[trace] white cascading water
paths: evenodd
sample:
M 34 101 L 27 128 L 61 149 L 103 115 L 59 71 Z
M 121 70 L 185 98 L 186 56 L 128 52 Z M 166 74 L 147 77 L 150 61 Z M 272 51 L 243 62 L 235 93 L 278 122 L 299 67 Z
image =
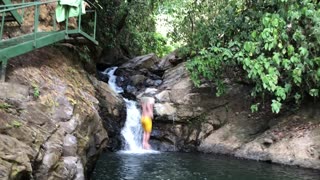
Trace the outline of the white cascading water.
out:
M 108 68 L 103 72 L 102 73 L 102 74 L 107 75 L 108 75 L 109 78 L 108 83 L 112 90 L 118 94 L 123 92 L 123 89 L 122 88 L 117 86 L 116 83 L 116 76 L 114 74 L 115 70 L 116 72 L 117 67 L 110 67 L 112 68 Z
M 124 99 L 126 103 L 127 113 L 126 121 L 121 133 L 125 140 L 125 143 L 124 152 L 131 153 L 143 153 L 148 152 L 142 148 L 142 139 L 143 131 L 140 123 L 141 113 L 139 109 L 138 109 L 135 101 L 129 100 L 125 98 Z M 114 74 L 115 70 L 116 72 L 117 67 L 112 67 L 107 69 L 102 73 L 104 74 L 108 74 L 109 78 L 109 79 L 108 83 L 112 90 L 113 89 L 118 94 L 123 92 L 122 88 L 117 86 L 116 83 L 116 77 Z M 148 151 L 151 152 L 158 152 L 156 151 Z
M 121 133 L 125 140 L 126 140 L 124 150 L 127 150 L 135 152 L 140 151 L 142 148 L 142 136 L 143 132 L 140 121 L 141 117 L 141 114 L 136 105 L 136 102 L 131 100 L 124 99 L 126 103 L 127 113 L 126 121 Z

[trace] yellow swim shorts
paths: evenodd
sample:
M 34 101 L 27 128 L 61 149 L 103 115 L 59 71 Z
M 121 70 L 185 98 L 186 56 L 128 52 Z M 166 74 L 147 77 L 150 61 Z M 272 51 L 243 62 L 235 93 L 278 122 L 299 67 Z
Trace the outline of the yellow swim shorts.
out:
M 150 117 L 146 116 L 142 116 L 141 120 L 142 126 L 145 132 L 146 132 L 150 133 L 152 129 L 152 121 Z

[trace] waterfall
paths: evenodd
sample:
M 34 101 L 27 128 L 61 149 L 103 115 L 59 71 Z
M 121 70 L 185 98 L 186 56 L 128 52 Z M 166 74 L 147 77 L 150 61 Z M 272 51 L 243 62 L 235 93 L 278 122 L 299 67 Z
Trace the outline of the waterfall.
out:
M 137 107 L 137 103 L 134 101 L 123 98 L 126 104 L 127 113 L 126 120 L 125 124 L 121 132 L 121 133 L 125 140 L 124 152 L 133 153 L 141 153 L 148 152 L 142 148 L 142 140 L 143 132 L 142 127 L 140 123 L 141 113 L 139 109 Z M 116 72 L 117 67 L 112 67 L 107 69 L 102 73 L 109 76 L 109 80 L 108 83 L 112 90 L 119 94 L 123 92 L 122 88 L 117 86 L 116 83 L 116 78 L 117 78 L 114 74 L 115 70 Z M 156 151 L 147 151 L 150 152 L 158 152 Z
M 126 121 L 124 126 L 121 132 L 122 135 L 126 141 L 125 144 L 125 148 L 124 150 L 134 151 L 134 152 L 138 151 L 142 149 L 142 138 L 143 132 L 140 121 L 141 115 L 141 114 L 139 110 L 136 105 L 136 102 L 131 100 L 124 99 L 126 103 L 127 113 Z
M 117 86 L 116 83 L 116 78 L 117 78 L 114 74 L 115 70 L 116 72 L 117 67 L 110 67 L 112 68 L 108 68 L 103 72 L 102 73 L 102 74 L 107 75 L 108 75 L 109 78 L 108 83 L 112 90 L 118 94 L 123 92 L 123 89 L 122 88 Z

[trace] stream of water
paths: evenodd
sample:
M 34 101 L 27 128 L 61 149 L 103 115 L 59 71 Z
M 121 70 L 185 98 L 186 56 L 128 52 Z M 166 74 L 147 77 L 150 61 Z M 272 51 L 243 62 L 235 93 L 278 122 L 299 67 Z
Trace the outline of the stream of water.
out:
M 142 138 L 143 132 L 140 121 L 141 115 L 141 113 L 137 106 L 137 102 L 124 98 L 125 104 L 126 102 L 127 115 L 126 119 L 125 124 L 121 132 L 122 135 L 125 141 L 124 143 L 124 147 L 122 152 L 127 153 L 134 153 L 132 154 L 141 153 L 159 153 L 158 151 L 148 150 L 144 150 L 142 147 Z M 108 83 L 111 88 L 114 91 L 119 94 L 123 92 L 123 89 L 116 84 L 116 78 L 117 78 L 114 74 L 115 70 L 116 72 L 117 67 L 107 68 L 103 73 L 103 74 L 108 75 L 109 79 Z
M 242 160 L 230 157 L 206 154 L 182 153 L 169 153 L 154 151 L 144 151 L 141 146 L 142 130 L 140 123 L 140 112 L 135 101 L 125 99 L 127 110 L 127 119 L 121 133 L 125 140 L 125 144 L 123 150 L 116 153 L 106 153 L 102 155 L 98 161 L 93 173 L 91 179 L 96 180 L 141 180 L 153 180 L 157 179 L 162 180 L 213 180 L 320 180 L 320 171 L 300 168 L 247 160 Z M 115 82 L 116 78 L 114 74 L 116 67 L 105 70 L 104 74 L 109 74 L 109 85 L 115 92 L 120 93 L 124 91 L 117 86 Z

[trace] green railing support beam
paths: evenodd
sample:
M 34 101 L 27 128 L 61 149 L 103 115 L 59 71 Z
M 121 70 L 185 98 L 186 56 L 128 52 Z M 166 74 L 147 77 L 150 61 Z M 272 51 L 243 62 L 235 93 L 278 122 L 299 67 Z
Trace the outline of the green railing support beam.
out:
M 20 4 L 15 4 L 11 6 L 9 5 L 5 7 L 10 7 L 6 9 L 2 9 L 0 10 L 1 14 L 3 12 L 7 12 L 15 10 L 20 9 L 31 7 L 36 5 L 40 5 L 56 2 L 60 1 L 58 0 L 47 0 L 49 1 L 41 2 L 32 2 Z
M 66 21 L 65 25 L 66 27 L 65 26 L 66 38 L 68 36 L 68 32 L 69 18 L 68 16 L 69 12 L 69 8 L 66 8 L 66 15 L 65 13 L 66 18 L 65 23 Z
M 4 24 L 5 12 L 3 12 L 2 15 L 1 25 L 0 30 L 0 41 L 2 38 L 4 28 Z
M 28 3 L 23 2 L 23 3 L 14 4 L 4 5 L 0 5 L 1 10 L 2 9 L 5 8 L 9 8 L 21 6 L 26 5 L 34 5 L 34 2 L 26 2 Z
M 83 1 L 81 0 L 80 3 L 79 7 L 80 11 L 79 9 L 78 22 L 78 26 L 77 27 L 79 33 L 81 29 L 81 21 L 82 9 L 82 5 Z
M 10 12 L 16 21 L 16 23 L 17 21 L 19 25 L 21 25 L 23 20 L 23 17 L 19 14 L 17 10 L 16 9 L 11 11 Z M 0 0 L 6 5 L 11 5 L 11 3 L 12 5 L 11 0 Z
M 55 19 L 53 19 L 53 30 L 56 31 L 57 29 L 57 24 Z M 55 17 L 56 15 L 55 10 L 52 17 Z
M 36 44 L 36 42 L 38 29 L 39 21 L 39 5 L 35 5 L 34 20 L 34 47 L 38 46 Z
M 25 9 L 22 9 L 21 16 L 23 21 L 24 15 L 24 13 Z M 25 0 L 22 0 L 22 4 L 26 3 L 25 2 Z
M 10 58 L 18 56 L 36 49 L 61 41 L 65 39 L 65 32 L 63 31 L 59 31 L 57 32 L 53 32 L 49 33 L 43 32 L 38 32 L 38 33 L 36 41 L 35 43 L 33 38 L 34 38 L 33 34 L 24 37 L 24 41 L 19 42 L 19 38 L 15 40 L 18 40 L 13 42 L 11 41 L 7 41 L 7 43 L 11 44 L 13 44 L 5 48 L 1 48 L 0 49 L 0 57 L 5 57 L 9 59 Z M 1 43 L 0 42 L 0 47 L 1 47 Z M 36 46 L 33 45 L 35 44 Z
M 96 10 L 88 10 L 87 13 L 94 13 L 94 31 L 92 35 L 90 32 L 90 35 L 82 30 L 81 25 L 83 19 L 82 16 L 82 10 L 77 17 L 78 19 L 78 25 L 76 29 L 70 29 L 68 16 L 70 10 L 67 6 L 66 11 L 65 29 L 57 31 L 56 28 L 56 18 L 53 19 L 53 31 L 45 32 L 38 32 L 39 23 L 40 5 L 46 4 L 54 2 L 58 2 L 60 0 L 49 0 L 42 2 L 38 0 L 32 2 L 24 3 L 25 0 L 23 0 L 23 3 L 17 4 L 12 4 L 5 6 L 0 5 L 0 16 L 3 15 L 0 19 L 1 24 L 0 31 L 0 75 L 1 75 L 0 79 L 4 80 L 6 66 L 9 59 L 15 57 L 42 47 L 50 45 L 64 40 L 76 42 L 80 42 L 77 40 L 88 40 L 85 42 L 92 42 L 97 45 L 99 45 L 95 38 L 96 36 L 96 27 L 97 15 Z M 27 7 L 34 7 L 34 22 L 33 26 L 34 30 L 32 33 L 9 38 L 9 39 L 2 40 L 3 31 L 5 24 L 5 15 L 14 11 L 18 12 L 18 10 L 23 12 Z M 80 9 L 82 9 L 82 4 L 79 5 Z

